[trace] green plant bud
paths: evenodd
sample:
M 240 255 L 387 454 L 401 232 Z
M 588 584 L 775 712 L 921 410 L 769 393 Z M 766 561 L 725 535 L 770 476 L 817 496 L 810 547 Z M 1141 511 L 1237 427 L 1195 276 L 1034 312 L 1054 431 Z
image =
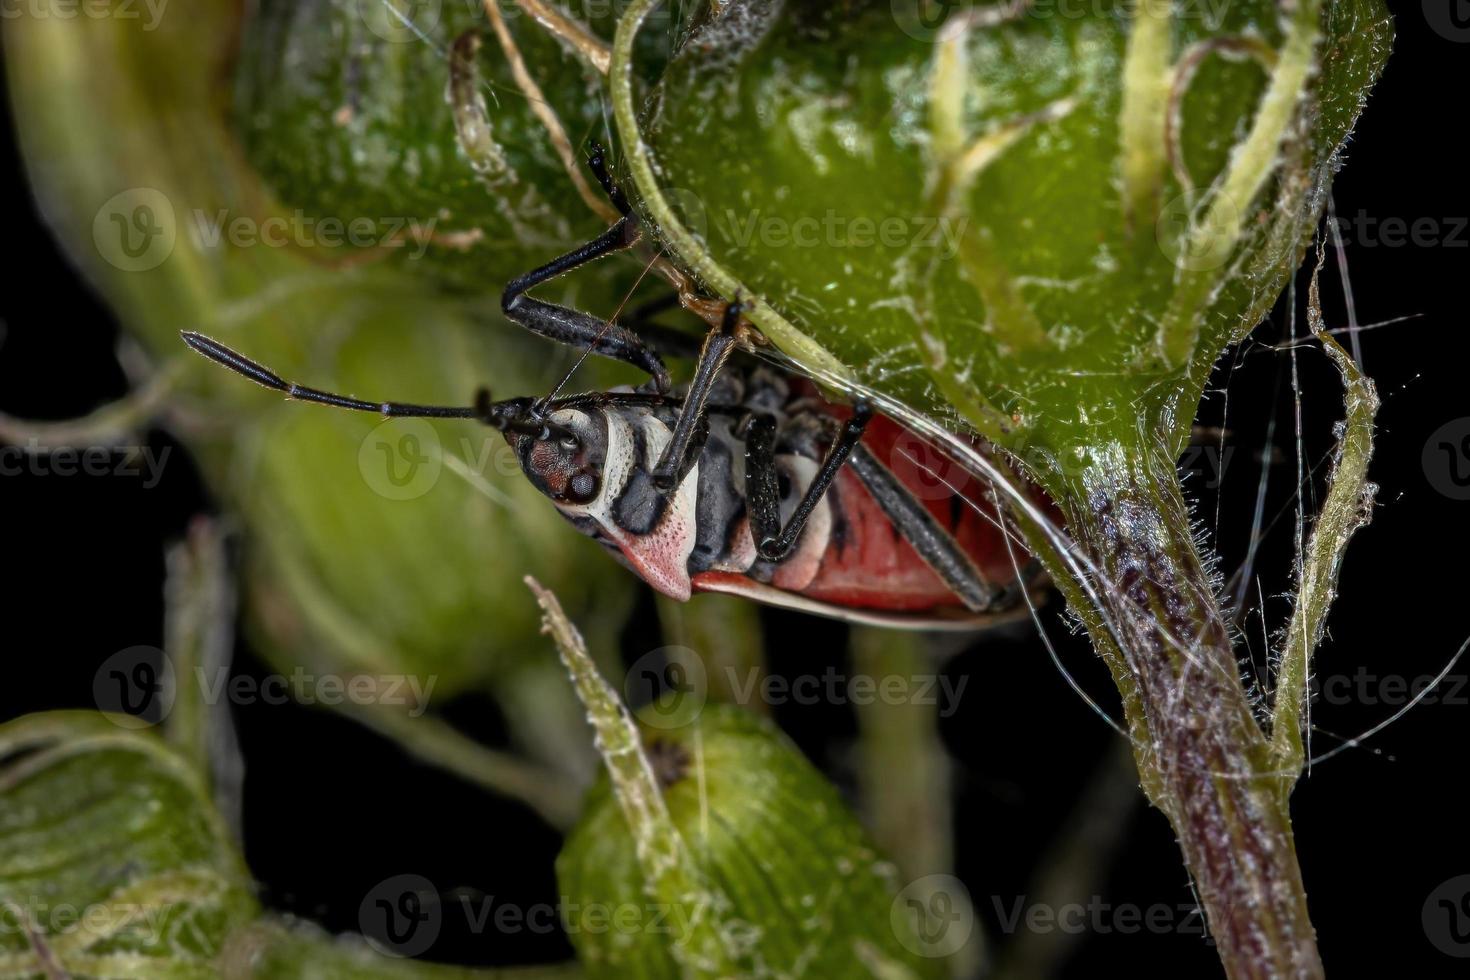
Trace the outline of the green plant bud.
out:
M 681 715 L 670 705 L 656 702 L 641 714 L 638 731 L 673 825 L 707 890 L 694 889 L 687 901 L 663 902 L 647 887 L 638 848 L 606 776 L 589 793 L 584 813 L 556 862 L 568 933 L 588 974 L 594 977 L 679 977 L 682 971 L 671 947 L 698 920 L 713 921 L 736 951 L 738 971 L 744 975 L 865 976 L 946 975 L 944 960 L 920 955 L 925 948 L 913 932 L 910 912 L 898 898 L 897 870 L 880 856 L 833 787 L 771 723 L 736 707 L 710 704 L 688 724 L 670 729 L 667 719 Z
M 213 962 L 231 931 L 259 914 L 245 869 L 229 843 L 197 771 L 154 735 L 128 731 L 97 713 L 53 712 L 24 717 L 0 726 L 0 958 L 7 976 L 132 977 L 195 977 L 211 975 Z
M 1333 159 L 1387 53 L 1388 23 L 1377 0 L 1247 1 L 1211 7 L 1161 2 L 1091 4 L 1065 13 L 1056 4 L 909 4 L 884 1 L 839 4 L 737 3 L 693 40 L 667 71 L 645 132 L 662 199 L 690 236 L 676 243 L 684 259 L 719 267 L 768 304 L 763 326 L 779 315 L 856 372 L 857 379 L 932 413 L 959 413 L 978 430 L 1045 469 L 1073 465 L 1076 450 L 1101 439 L 1132 438 L 1140 426 L 1171 442 L 1186 434 L 1205 377 L 1222 349 L 1256 322 L 1279 293 L 1321 208 Z M 920 17 L 938 5 L 954 11 L 941 23 Z

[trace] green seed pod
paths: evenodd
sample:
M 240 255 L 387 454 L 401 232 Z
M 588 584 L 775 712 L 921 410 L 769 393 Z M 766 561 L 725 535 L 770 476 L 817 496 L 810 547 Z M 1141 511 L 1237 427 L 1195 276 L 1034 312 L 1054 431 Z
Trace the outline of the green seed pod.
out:
M 882 859 L 833 787 L 770 722 L 732 706 L 709 705 L 690 724 L 669 728 L 668 718 L 682 716 L 673 706 L 657 702 L 642 713 L 638 730 L 672 822 L 708 891 L 693 893 L 687 902 L 661 903 L 646 885 L 639 849 L 606 777 L 596 785 L 556 864 L 559 886 L 565 904 L 565 924 L 583 965 L 591 977 L 679 977 L 682 967 L 671 947 L 696 921 L 713 922 L 737 952 L 740 974 L 789 976 L 946 975 L 944 960 L 923 956 L 928 951 L 913 932 L 910 912 L 897 898 L 896 868 Z
M 602 131 L 603 34 L 611 34 L 613 7 L 608 5 L 586 26 L 561 15 L 555 28 L 534 18 L 517 2 L 432 4 L 403 7 L 375 0 L 267 0 L 247 19 L 235 76 L 235 120 L 250 162 L 285 203 L 319 220 L 331 216 L 344 223 L 401 221 L 413 247 L 399 250 L 399 259 L 424 251 L 424 261 L 403 264 L 436 280 L 494 297 L 503 282 L 587 241 L 617 217 L 585 166 L 587 136 Z M 628 267 L 614 262 L 577 274 L 582 285 L 629 274 Z M 644 42 L 652 58 L 662 43 L 652 31 Z M 614 296 L 581 295 L 581 303 Z
M 1210 10 L 1191 4 L 1103 2 L 1068 11 L 1049 3 L 933 4 L 854 1 L 846 4 L 736 3 L 687 45 L 663 77 L 655 112 L 641 125 L 656 173 L 635 171 L 660 218 L 674 218 L 676 251 L 724 288 L 735 280 L 767 304 L 754 317 L 796 355 L 803 346 L 787 342 L 793 325 L 872 386 L 927 411 L 964 420 L 999 444 L 1026 453 L 1040 475 L 1076 464 L 1075 450 L 1104 438 L 1133 438 L 1140 421 L 1170 442 L 1187 432 L 1204 380 L 1224 345 L 1254 324 L 1279 293 L 1321 208 L 1334 156 L 1386 54 L 1388 24 L 1377 1 L 1247 0 Z M 923 17 L 942 5 L 949 19 Z

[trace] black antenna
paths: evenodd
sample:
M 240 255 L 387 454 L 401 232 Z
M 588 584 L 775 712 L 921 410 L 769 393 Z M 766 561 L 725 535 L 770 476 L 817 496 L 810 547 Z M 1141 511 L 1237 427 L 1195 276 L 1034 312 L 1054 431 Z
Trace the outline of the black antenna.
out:
M 402 403 L 369 401 L 323 391 L 287 382 L 264 366 L 197 332 L 181 331 L 181 337 L 190 348 L 213 361 L 264 386 L 284 393 L 288 398 L 346 409 L 373 412 L 386 417 L 411 417 L 491 420 L 474 407 L 431 406 Z

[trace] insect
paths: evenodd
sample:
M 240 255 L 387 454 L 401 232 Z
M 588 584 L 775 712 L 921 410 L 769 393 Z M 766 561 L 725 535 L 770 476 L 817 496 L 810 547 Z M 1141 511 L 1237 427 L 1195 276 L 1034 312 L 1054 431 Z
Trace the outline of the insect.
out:
M 691 382 L 675 389 L 660 354 L 637 330 L 527 296 L 533 286 L 639 240 L 638 223 L 595 149 L 591 166 L 624 217 L 594 241 L 508 284 L 502 298 L 507 317 L 550 339 L 636 365 L 652 379 L 639 389 L 494 400 L 482 389 L 471 406 L 439 406 L 371 401 L 297 385 L 207 336 L 185 331 L 182 338 L 196 352 L 290 398 L 392 417 L 475 419 L 502 432 L 529 481 L 579 530 L 595 539 L 659 592 L 682 601 L 697 591 L 732 593 L 774 605 L 860 622 L 911 628 L 976 628 L 1013 613 L 1038 576 L 1025 554 L 1005 538 L 999 519 L 954 483 L 935 485 L 919 472 L 927 458 L 964 481 L 969 476 L 931 444 L 860 403 L 847 408 L 824 401 L 813 384 L 754 359 L 731 362 L 733 352 L 759 344 L 738 300 L 726 304 L 699 351 Z

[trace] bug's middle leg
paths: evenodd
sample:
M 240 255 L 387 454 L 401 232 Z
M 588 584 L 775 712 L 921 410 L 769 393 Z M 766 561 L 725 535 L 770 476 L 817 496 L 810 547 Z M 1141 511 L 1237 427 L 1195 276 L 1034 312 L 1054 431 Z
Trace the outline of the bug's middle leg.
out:
M 759 555 L 767 561 L 779 562 L 789 555 L 812 513 L 825 495 L 841 468 L 853 455 L 872 416 L 872 409 L 865 403 L 859 402 L 831 445 L 819 469 L 786 525 L 781 525 L 779 477 L 775 464 L 776 421 L 772 416 L 761 413 L 751 415 L 745 426 L 746 461 L 745 472 L 747 505 L 751 527 Z
M 739 336 L 738 329 L 742 308 L 738 299 L 726 307 L 721 323 L 708 334 L 698 356 L 694 375 L 689 385 L 672 435 L 652 473 L 653 482 L 660 490 L 671 490 L 678 484 L 701 449 L 706 435 L 708 400 L 721 370 L 738 344 Z

